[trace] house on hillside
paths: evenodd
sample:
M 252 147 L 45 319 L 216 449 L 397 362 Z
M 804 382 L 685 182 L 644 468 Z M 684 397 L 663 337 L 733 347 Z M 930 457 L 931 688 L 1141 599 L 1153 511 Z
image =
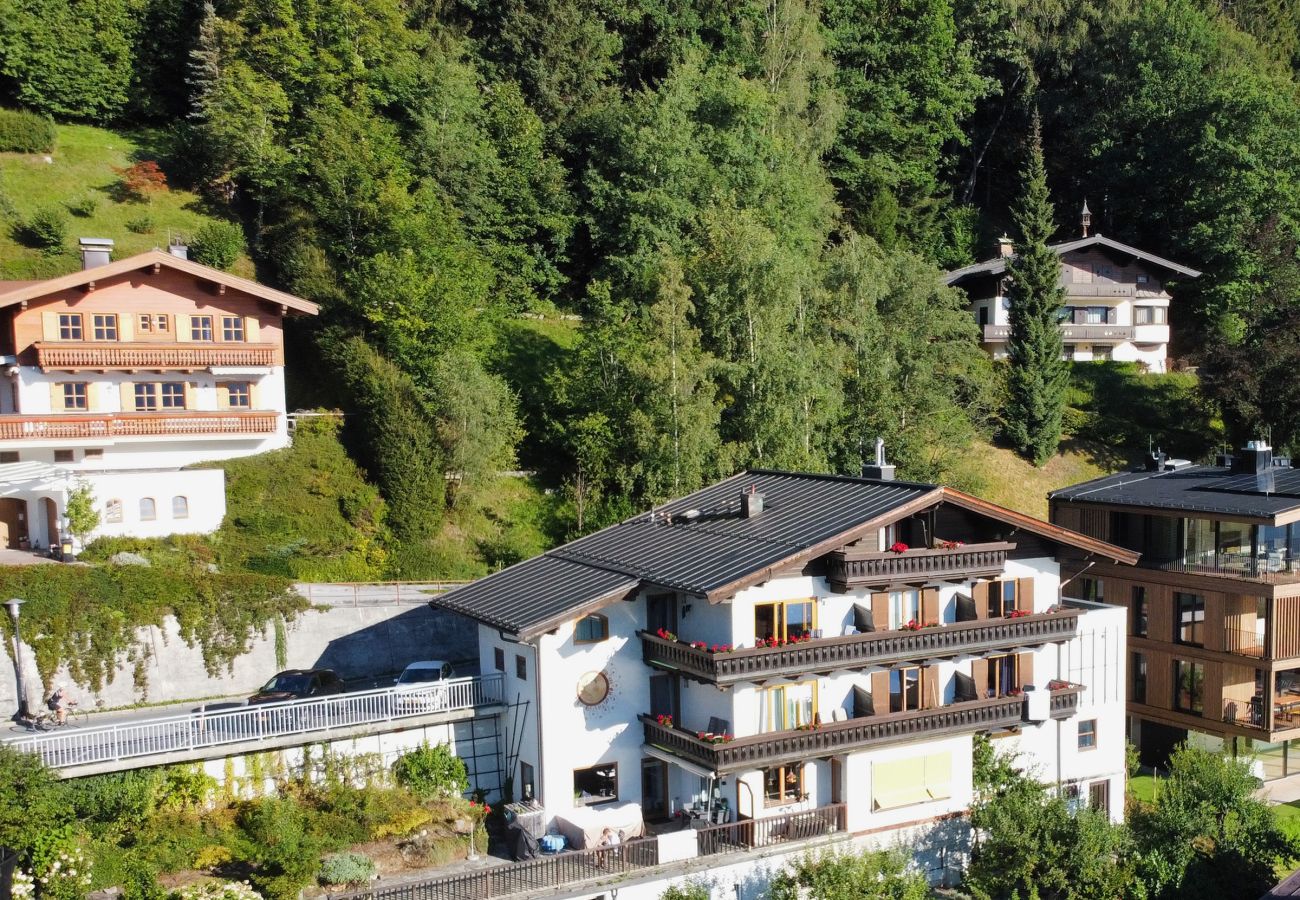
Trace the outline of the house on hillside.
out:
M 1233 454 L 1220 454 L 1212 465 L 1196 465 L 1155 453 L 1139 468 L 1061 489 L 1049 495 L 1052 522 L 1142 554 L 1138 567 L 1118 567 L 1099 556 L 1085 565 L 1070 564 L 1065 571 L 1076 578 L 1082 596 L 1126 608 L 1128 616 L 1128 711 L 1130 736 L 1150 764 L 1161 764 L 1175 745 L 1185 740 L 1240 755 L 1256 755 L 1261 778 L 1273 779 L 1300 772 L 1300 470 L 1259 441 Z
M 1085 205 L 1084 237 L 1051 246 L 1060 258 L 1060 282 L 1066 293 L 1065 308 L 1061 325 L 1067 359 L 1077 361 L 1112 360 L 1141 363 L 1151 372 L 1166 372 L 1170 333 L 1171 283 L 1197 277 L 1202 273 L 1098 234 L 1088 236 L 1088 213 Z M 995 358 L 1005 357 L 1010 328 L 1007 263 L 1014 253 L 1012 242 L 1006 237 L 999 240 L 997 257 L 946 273 L 944 283 L 960 287 L 969 295 L 971 311 L 980 327 L 982 346 Z
M 478 620 L 482 671 L 504 673 L 506 695 L 519 705 L 506 762 L 515 800 L 529 803 L 567 847 L 590 847 L 606 827 L 630 837 L 683 824 L 700 830 L 673 858 L 731 851 L 795 852 L 799 839 L 832 833 L 885 843 L 906 835 L 936 881 L 961 868 L 967 829 L 961 815 L 971 805 L 973 736 L 984 733 L 1071 796 L 1120 819 L 1124 792 L 1124 623 L 1121 610 L 1080 600 L 1061 575 L 1065 559 L 1103 559 L 1119 568 L 1135 563 L 1136 554 L 943 487 L 897 481 L 881 455 L 863 478 L 762 471 L 743 473 L 438 597 L 434 604 Z
M 316 314 L 316 304 L 187 259 L 183 246 L 112 261 L 112 241 L 82 240 L 82 270 L 38 282 L 0 282 L 0 360 L 8 387 L 0 390 L 0 547 L 54 548 L 66 537 L 65 502 L 78 483 L 90 486 L 102 522 L 95 535 L 155 536 L 209 532 L 219 525 L 225 513 L 224 473 L 219 470 L 185 470 L 191 464 L 259 453 L 288 445 L 282 326 L 286 316 Z

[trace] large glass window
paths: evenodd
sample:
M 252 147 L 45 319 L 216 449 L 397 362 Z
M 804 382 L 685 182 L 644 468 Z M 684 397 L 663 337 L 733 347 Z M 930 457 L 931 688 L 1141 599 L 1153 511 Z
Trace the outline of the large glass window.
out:
M 1175 596 L 1175 642 L 1202 646 L 1205 615 L 1205 602 L 1203 596 L 1178 592 Z
M 816 685 L 815 681 L 810 681 L 765 689 L 763 693 L 761 713 L 760 732 L 767 733 L 788 730 L 812 725 L 817 708 Z
M 1174 660 L 1173 667 L 1175 696 L 1174 697 L 1174 706 L 1177 711 L 1199 715 L 1203 714 L 1204 663 L 1182 660 Z
M 573 774 L 574 784 L 574 805 L 593 805 L 618 801 L 617 763 L 604 763 L 589 768 L 574 770 Z
M 1218 523 L 1218 538 L 1219 566 L 1232 571 L 1250 571 L 1253 561 L 1253 526 L 1248 524 L 1224 521 Z
M 890 591 L 889 596 L 889 628 L 894 629 L 900 629 L 906 627 L 911 623 L 923 625 L 920 602 L 920 592 L 916 590 L 905 590 L 903 591 Z
M 918 667 L 903 668 L 890 671 L 890 711 L 895 712 L 921 709 L 923 702 L 923 676 L 922 669 Z
M 986 695 L 990 697 L 1005 696 L 1009 691 L 1020 687 L 1019 668 L 1019 657 L 1016 653 L 989 657 L 987 661 L 987 675 L 988 681 Z
M 803 787 L 804 783 L 802 762 L 786 766 L 782 766 L 763 770 L 764 782 L 764 797 L 768 804 L 780 804 L 800 801 L 804 797 Z
M 773 639 L 785 640 L 811 633 L 815 626 L 815 603 L 811 599 L 805 600 L 755 605 L 755 636 L 757 640 Z
M 1138 652 L 1132 652 L 1130 662 L 1131 683 L 1130 698 L 1134 703 L 1146 703 L 1147 693 L 1147 664 L 1145 654 Z
M 1131 614 L 1131 631 L 1134 636 L 1146 637 L 1148 632 L 1148 616 L 1146 590 L 1145 586 L 1133 586 L 1130 610 Z
M 1200 519 L 1185 519 L 1184 524 L 1184 562 L 1189 565 L 1200 566 L 1213 566 L 1215 545 L 1214 522 Z
M 1013 580 L 991 582 L 988 586 L 988 593 L 989 607 L 988 614 L 990 618 L 994 618 L 1006 616 L 1016 609 L 1017 593 L 1017 583 Z

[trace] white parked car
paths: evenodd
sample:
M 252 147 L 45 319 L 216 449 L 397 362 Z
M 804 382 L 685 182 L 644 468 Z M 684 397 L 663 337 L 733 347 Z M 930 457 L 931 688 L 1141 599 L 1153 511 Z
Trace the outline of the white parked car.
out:
M 435 689 L 436 683 L 451 680 L 454 676 L 454 669 L 450 663 L 442 660 L 428 660 L 410 663 L 394 681 L 398 690 L 404 693 L 409 691 L 416 696 L 397 698 L 400 706 L 409 709 L 414 707 L 423 710 L 435 710 L 447 708 L 449 702 L 448 691 Z

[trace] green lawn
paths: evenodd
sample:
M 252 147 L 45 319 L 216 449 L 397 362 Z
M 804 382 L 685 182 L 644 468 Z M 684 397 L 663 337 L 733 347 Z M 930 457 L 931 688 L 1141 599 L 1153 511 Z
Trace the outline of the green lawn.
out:
M 51 254 L 24 246 L 15 239 L 15 222 L 5 220 L 4 203 L 0 201 L 0 279 L 32 279 L 49 277 L 78 269 L 80 263 L 76 248 L 78 237 L 103 237 L 115 240 L 115 259 L 167 245 L 169 234 L 189 238 L 208 218 L 197 195 L 189 191 L 168 189 L 154 194 L 149 202 L 122 202 L 115 188 L 120 179 L 113 169 L 146 159 L 158 159 L 153 132 L 127 134 L 85 125 L 59 125 L 57 143 L 48 163 L 44 154 L 0 153 L 0 192 L 10 201 L 20 222 L 41 207 L 58 207 L 67 214 L 69 232 L 62 252 Z M 88 216 L 74 215 L 68 205 L 84 198 L 96 200 L 95 210 Z M 126 224 L 146 218 L 153 220 L 150 232 L 134 233 Z M 234 269 L 240 274 L 252 275 L 251 262 L 242 258 Z

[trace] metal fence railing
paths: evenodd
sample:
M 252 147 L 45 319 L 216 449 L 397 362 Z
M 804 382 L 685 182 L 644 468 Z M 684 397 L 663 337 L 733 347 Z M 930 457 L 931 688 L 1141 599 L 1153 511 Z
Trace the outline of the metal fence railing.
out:
M 65 727 L 53 732 L 5 738 L 4 742 L 15 749 L 36 754 L 51 768 L 68 768 L 168 754 L 194 753 L 196 759 L 207 748 L 301 734 L 328 733 L 332 730 L 503 703 L 503 674 L 492 674 L 425 684 L 378 689 L 300 700 L 243 706 L 213 711 L 201 709 L 192 713 L 89 727 Z

